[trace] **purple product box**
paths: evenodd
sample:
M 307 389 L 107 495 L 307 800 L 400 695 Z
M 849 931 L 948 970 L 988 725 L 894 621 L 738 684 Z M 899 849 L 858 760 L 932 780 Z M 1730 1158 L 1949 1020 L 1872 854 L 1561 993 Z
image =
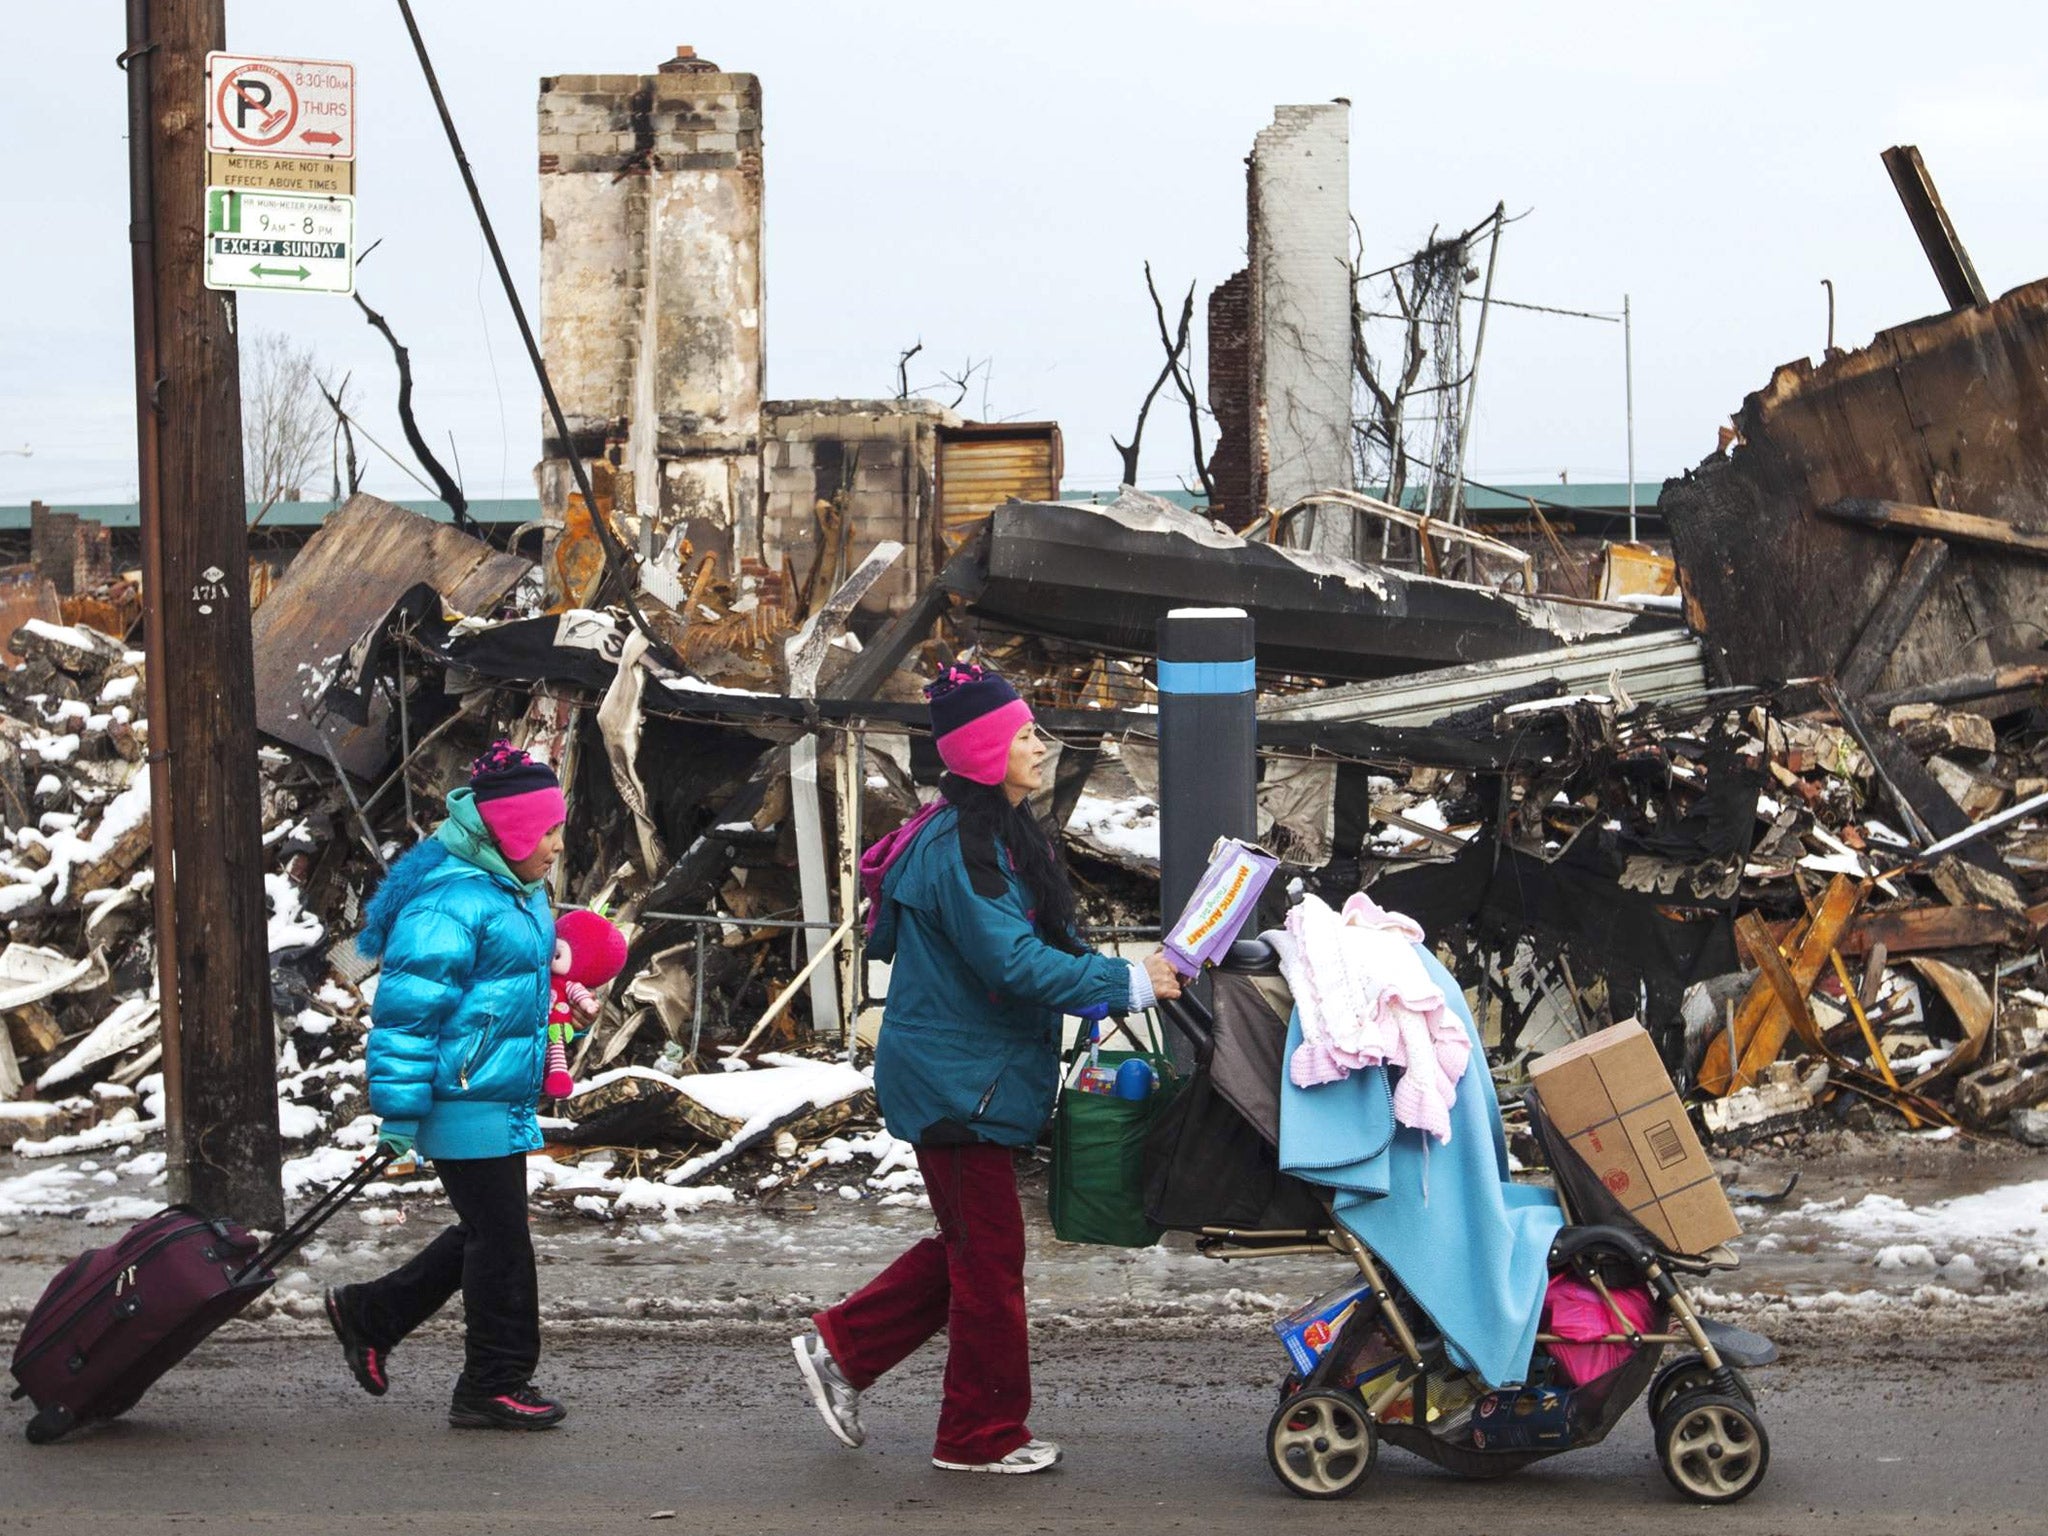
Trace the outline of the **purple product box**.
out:
M 1259 847 L 1226 837 L 1218 840 L 1207 869 L 1172 928 L 1166 934 L 1163 946 L 1171 965 L 1190 978 L 1226 953 L 1255 912 L 1259 899 L 1278 865 L 1277 858 Z

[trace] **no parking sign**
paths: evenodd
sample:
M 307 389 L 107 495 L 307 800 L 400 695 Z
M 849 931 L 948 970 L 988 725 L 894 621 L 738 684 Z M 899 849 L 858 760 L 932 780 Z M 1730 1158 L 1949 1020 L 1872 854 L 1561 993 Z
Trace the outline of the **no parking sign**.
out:
M 346 159 L 355 155 L 355 78 L 353 65 L 344 62 L 244 56 L 211 51 L 207 57 L 208 148 L 213 152 Z

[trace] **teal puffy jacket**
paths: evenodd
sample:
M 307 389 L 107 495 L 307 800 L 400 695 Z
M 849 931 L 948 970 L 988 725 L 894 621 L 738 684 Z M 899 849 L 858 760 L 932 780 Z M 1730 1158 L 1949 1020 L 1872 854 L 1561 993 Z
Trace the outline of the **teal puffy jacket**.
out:
M 391 1130 L 415 1129 L 417 1151 L 428 1159 L 490 1158 L 537 1150 L 542 1144 L 535 1112 L 544 1074 L 554 924 L 545 889 L 512 875 L 464 787 L 448 796 L 449 818 L 435 834 L 396 862 L 370 904 L 358 948 L 382 963 L 365 1060 L 371 1107 Z
M 909 849 L 888 868 L 868 955 L 893 962 L 874 1068 L 877 1097 L 891 1135 L 920 1145 L 977 1139 L 1009 1146 L 1032 1145 L 1051 1114 L 1057 1088 L 1062 1015 L 1101 1005 L 1121 1010 L 1131 1000 L 1130 963 L 1099 954 L 1069 954 L 1042 940 L 1031 921 L 1028 896 L 1003 855 L 1007 889 L 997 898 L 975 892 L 960 846 L 957 811 L 948 805 L 933 815 Z

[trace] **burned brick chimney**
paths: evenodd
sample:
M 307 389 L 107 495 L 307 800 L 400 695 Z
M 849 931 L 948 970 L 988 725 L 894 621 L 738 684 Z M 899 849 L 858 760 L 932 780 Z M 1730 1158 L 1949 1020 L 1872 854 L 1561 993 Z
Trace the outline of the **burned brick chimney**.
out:
M 727 562 L 759 551 L 761 407 L 764 385 L 761 84 L 754 75 L 728 73 L 684 46 L 649 75 L 566 75 L 541 80 L 538 115 L 541 219 L 541 342 L 574 439 L 565 446 L 544 426 L 542 505 L 552 519 L 564 516 L 573 484 L 565 454 L 573 450 L 592 462 L 600 499 L 611 488 L 615 521 L 650 561 L 656 591 L 682 537 Z

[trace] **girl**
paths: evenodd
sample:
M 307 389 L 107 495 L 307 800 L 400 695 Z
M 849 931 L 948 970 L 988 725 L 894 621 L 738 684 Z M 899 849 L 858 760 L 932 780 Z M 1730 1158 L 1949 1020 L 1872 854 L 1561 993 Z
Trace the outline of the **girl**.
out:
M 862 1444 L 861 1391 L 943 1328 L 950 1339 L 933 1465 L 952 1472 L 1035 1473 L 1057 1464 L 1062 1450 L 1025 1427 L 1031 1399 L 1023 1278 L 1025 1239 L 1012 1153 L 1034 1144 L 1055 1100 L 1062 1014 L 1143 1008 L 1179 994 L 1179 980 L 1158 953 L 1138 965 L 1087 951 L 1075 938 L 1076 901 L 1049 832 L 1025 806 L 1041 782 L 1045 750 L 1028 707 L 1001 677 L 976 666 L 952 667 L 926 690 L 938 751 L 949 772 L 942 780 L 943 805 L 905 830 L 883 871 L 869 955 L 894 962 L 875 1063 L 875 1087 L 890 1133 L 914 1145 L 940 1234 L 914 1245 L 862 1291 L 815 1317 L 816 1333 L 792 1340 L 798 1369 L 829 1430 L 848 1447 Z
M 434 835 L 395 863 L 368 907 L 358 948 L 382 962 L 366 1056 L 371 1109 L 383 1117 L 379 1147 L 402 1153 L 414 1149 L 431 1161 L 459 1220 L 401 1268 L 375 1281 L 329 1290 L 325 1309 L 356 1381 L 375 1397 L 386 1393 L 388 1353 L 461 1288 L 466 1321 L 465 1365 L 455 1385 L 449 1423 L 462 1428 L 551 1429 L 567 1411 L 530 1385 L 540 1348 L 537 1282 L 527 1207 L 526 1155 L 542 1146 L 535 1111 L 544 1071 L 554 925 L 543 881 L 562 850 L 565 798 L 554 772 L 501 741 L 473 765 L 469 784 L 447 796 L 448 817 Z

